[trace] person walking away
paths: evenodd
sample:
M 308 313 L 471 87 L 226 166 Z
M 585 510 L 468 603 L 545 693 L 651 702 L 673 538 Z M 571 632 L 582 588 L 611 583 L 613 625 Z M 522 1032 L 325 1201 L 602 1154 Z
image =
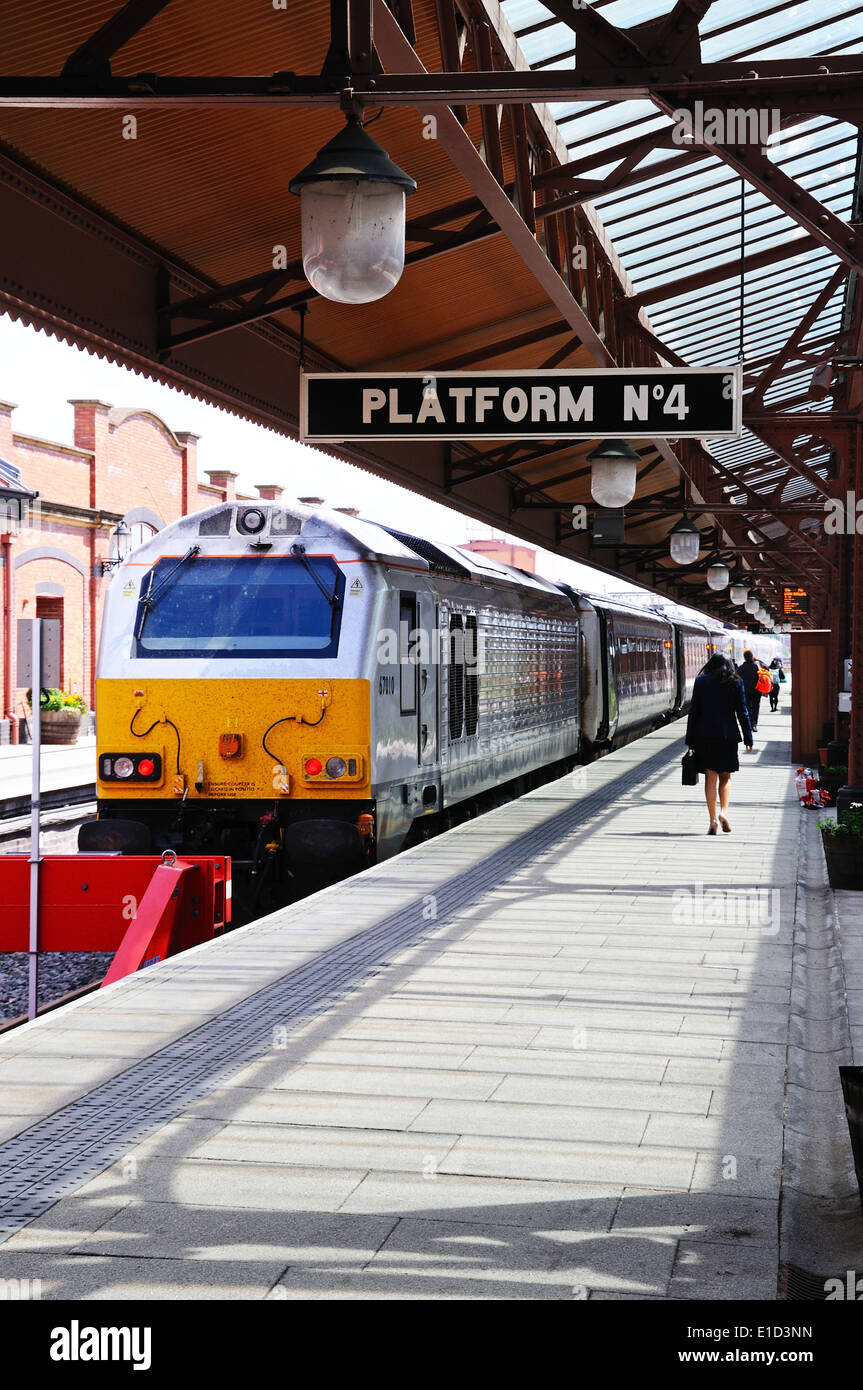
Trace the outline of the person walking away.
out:
M 759 667 L 750 649 L 744 649 L 744 661 L 736 668 L 743 685 L 745 700 L 751 726 L 753 732 L 757 732 L 761 695 L 756 688 L 759 677 Z
M 772 681 L 770 693 L 770 708 L 772 712 L 776 712 L 779 706 L 780 686 L 780 668 L 778 663 L 775 659 L 772 663 L 770 672 Z
M 694 751 L 700 768 L 705 773 L 705 794 L 710 820 L 707 834 L 715 835 L 720 824 L 724 833 L 730 833 L 731 827 L 728 818 L 732 773 L 739 771 L 738 748 L 742 738 L 748 753 L 752 751 L 754 739 L 742 681 L 733 663 L 719 653 L 708 660 L 694 683 L 686 731 L 686 745 Z

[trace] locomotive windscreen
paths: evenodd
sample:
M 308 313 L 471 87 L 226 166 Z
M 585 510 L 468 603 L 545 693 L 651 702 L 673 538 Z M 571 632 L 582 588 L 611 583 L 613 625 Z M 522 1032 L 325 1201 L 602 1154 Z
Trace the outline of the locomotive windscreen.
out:
M 282 556 L 198 557 L 178 568 L 176 558 L 160 558 L 148 577 L 139 601 L 135 655 L 142 658 L 181 658 L 200 654 L 215 657 L 271 658 L 276 657 L 321 658 L 337 654 L 345 577 L 330 557 L 307 556 L 304 564 L 298 558 Z

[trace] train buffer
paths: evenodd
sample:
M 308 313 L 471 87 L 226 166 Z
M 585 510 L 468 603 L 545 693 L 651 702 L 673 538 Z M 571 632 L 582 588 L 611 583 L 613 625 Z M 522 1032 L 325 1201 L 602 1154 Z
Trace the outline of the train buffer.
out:
M 231 859 L 224 856 L 178 856 L 168 850 L 161 856 L 127 856 L 114 852 L 42 856 L 40 869 L 38 946 L 40 951 L 114 951 L 114 958 L 103 982 L 104 986 L 223 933 L 231 918 Z M 27 854 L 0 855 L 0 899 L 5 907 L 0 919 L 0 952 L 27 952 L 29 943 L 30 865 Z

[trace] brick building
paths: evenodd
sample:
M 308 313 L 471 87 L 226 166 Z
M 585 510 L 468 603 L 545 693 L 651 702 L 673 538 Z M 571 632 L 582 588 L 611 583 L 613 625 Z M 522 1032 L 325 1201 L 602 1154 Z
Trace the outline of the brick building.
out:
M 530 547 L 501 539 L 476 539 L 463 543 L 460 548 L 487 556 L 501 563 L 515 567 L 531 573 L 536 572 L 536 551 Z
M 22 718 L 24 690 L 16 687 L 15 631 L 17 618 L 39 617 L 60 619 L 62 627 L 62 687 L 81 694 L 92 709 L 94 698 L 94 671 L 104 594 L 111 575 L 107 563 L 116 551 L 115 529 L 122 520 L 130 530 L 132 546 L 185 513 L 236 497 L 236 473 L 209 471 L 209 483 L 198 482 L 195 434 L 172 431 L 158 416 L 146 410 L 114 408 L 100 401 L 74 400 L 74 445 L 61 445 L 13 432 L 13 405 L 0 401 L 0 583 L 2 587 L 3 620 L 0 632 L 0 665 L 3 675 L 1 716 Z M 260 496 L 276 498 L 282 489 L 262 485 Z M 38 493 L 25 509 L 14 498 Z

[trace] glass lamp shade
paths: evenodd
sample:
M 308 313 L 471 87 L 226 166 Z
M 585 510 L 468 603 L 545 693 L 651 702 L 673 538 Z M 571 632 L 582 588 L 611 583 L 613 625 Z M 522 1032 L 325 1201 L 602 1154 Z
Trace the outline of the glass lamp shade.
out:
M 731 585 L 729 592 L 729 597 L 734 604 L 739 606 L 745 603 L 748 596 L 748 588 L 743 584 L 738 582 Z
M 672 528 L 670 535 L 670 553 L 672 560 L 681 565 L 689 564 L 697 560 L 700 548 L 700 535 L 694 524 L 685 517 Z
M 127 524 L 122 519 L 111 534 L 109 549 L 110 558 L 122 564 L 128 557 L 131 552 L 131 542 L 132 532 Z
M 336 302 L 356 304 L 372 302 L 388 294 L 399 281 L 404 267 L 405 241 L 405 194 L 403 188 L 391 183 L 380 183 L 346 179 L 335 179 L 331 182 L 308 183 L 301 192 L 302 254 L 304 271 L 312 287 L 323 297 Z
M 724 588 L 728 585 L 730 576 L 728 568 L 723 562 L 715 562 L 708 567 L 706 575 L 706 580 L 708 587 L 712 590 L 717 591 Z
M 638 455 L 634 459 L 606 457 L 594 458 L 591 464 L 591 494 L 595 502 L 601 507 L 608 509 L 620 509 L 632 500 L 636 489 Z
M 393 162 L 386 153 L 352 118 L 347 124 L 290 183 L 291 192 L 300 196 L 303 268 L 310 283 L 324 298 L 341 303 L 368 303 L 383 297 L 397 284 L 404 266 L 405 216 L 405 194 L 416 190 L 416 182 Z
M 758 597 L 751 593 L 746 599 L 744 605 L 746 612 L 752 615 L 756 614 L 759 604 Z

